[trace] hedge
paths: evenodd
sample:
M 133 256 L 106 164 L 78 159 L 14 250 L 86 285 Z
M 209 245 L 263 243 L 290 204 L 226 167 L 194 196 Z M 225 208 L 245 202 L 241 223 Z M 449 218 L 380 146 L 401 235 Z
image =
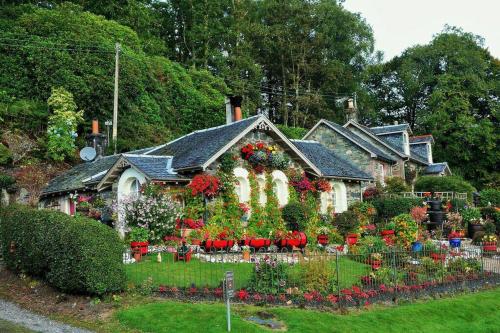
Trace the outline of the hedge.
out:
M 372 200 L 371 202 L 377 210 L 377 216 L 379 220 L 392 218 L 401 214 L 408 214 L 413 207 L 418 206 L 423 206 L 425 201 L 421 198 L 414 198 L 396 197 L 390 198 L 386 197 Z
M 469 199 L 472 192 L 477 190 L 468 182 L 462 178 L 458 176 L 446 176 L 442 177 L 428 176 L 422 176 L 417 179 L 415 183 L 415 191 L 420 192 L 451 192 L 468 193 Z
M 82 294 L 101 294 L 123 290 L 126 280 L 125 271 L 122 263 L 123 243 L 114 230 L 94 220 L 80 217 L 75 218 L 60 212 L 45 210 L 38 210 L 18 205 L 14 205 L 0 210 L 0 243 L 5 263 L 9 269 L 45 279 L 48 283 L 64 292 Z M 10 244 L 14 245 L 13 252 Z
M 490 203 L 492 206 L 499 207 L 500 205 L 500 190 L 498 189 L 491 188 L 489 189 L 485 189 L 480 191 L 480 202 L 481 206 L 488 206 Z

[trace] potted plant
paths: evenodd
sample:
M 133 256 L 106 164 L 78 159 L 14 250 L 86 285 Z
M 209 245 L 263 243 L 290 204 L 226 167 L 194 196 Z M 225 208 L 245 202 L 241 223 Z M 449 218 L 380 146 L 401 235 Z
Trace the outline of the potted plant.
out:
M 462 215 L 463 221 L 467 226 L 469 237 L 472 238 L 476 232 L 481 231 L 484 223 L 480 210 L 476 208 L 468 208 L 461 211 Z
M 495 234 L 496 228 L 495 224 L 491 221 L 487 221 L 484 225 L 483 229 L 485 234 L 482 239 L 483 243 L 483 251 L 488 252 L 495 251 L 496 253 L 496 248 L 497 238 Z
M 281 248 L 294 248 L 292 247 L 304 248 L 307 244 L 307 237 L 304 232 L 298 231 L 289 231 L 285 232 L 277 232 L 276 234 L 275 245 Z
M 395 231 L 395 223 L 391 221 L 383 225 L 382 228 L 381 233 L 380 231 L 381 236 L 387 236 L 394 235 Z
M 346 237 L 346 243 L 349 245 L 355 245 L 358 241 L 359 234 L 355 233 L 348 233 Z
M 139 248 L 142 255 L 146 255 L 148 253 L 148 249 L 149 243 L 148 241 L 149 233 L 147 229 L 138 227 L 132 227 L 131 230 L 128 235 L 130 241 L 130 245 L 132 249 L 137 248 Z
M 242 250 L 243 260 L 248 261 L 250 261 L 250 247 L 245 245 L 243 247 L 242 245 Z
M 450 248 L 459 248 L 461 245 L 461 237 L 460 233 L 456 232 L 457 231 L 452 231 L 448 236 Z
M 319 227 L 317 232 L 318 232 L 317 240 L 320 245 L 324 246 L 328 245 L 329 241 L 329 236 L 330 230 L 331 229 L 326 226 L 323 226 Z

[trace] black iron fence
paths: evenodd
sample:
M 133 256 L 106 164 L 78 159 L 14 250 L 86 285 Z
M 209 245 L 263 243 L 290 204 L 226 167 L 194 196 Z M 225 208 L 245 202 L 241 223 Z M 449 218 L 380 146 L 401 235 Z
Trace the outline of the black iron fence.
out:
M 261 249 L 257 251 L 243 252 L 239 249 L 219 251 L 207 251 L 201 247 L 178 248 L 151 247 L 149 253 L 140 257 L 138 261 L 126 264 L 129 287 L 154 291 L 170 297 L 183 298 L 222 299 L 222 279 L 226 271 L 232 271 L 234 275 L 236 300 L 255 303 L 301 304 L 339 306 L 355 306 L 374 302 L 416 297 L 437 293 L 480 288 L 500 282 L 500 253 L 495 248 L 464 244 L 459 247 L 451 248 L 442 242 L 415 252 L 394 247 L 381 251 L 367 247 L 329 247 L 316 251 L 284 249 Z

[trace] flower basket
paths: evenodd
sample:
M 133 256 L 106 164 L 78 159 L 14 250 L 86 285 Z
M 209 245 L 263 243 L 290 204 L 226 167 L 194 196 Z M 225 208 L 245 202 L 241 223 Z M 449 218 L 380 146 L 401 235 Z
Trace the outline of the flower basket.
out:
M 140 249 L 141 255 L 145 255 L 149 252 L 148 251 L 149 242 L 145 241 L 147 242 L 132 242 L 131 241 L 130 246 L 133 250 L 134 248 L 138 248 Z
M 371 260 L 370 265 L 371 263 L 371 267 L 373 270 L 377 270 L 381 267 L 382 263 L 382 260 Z
M 328 244 L 329 240 L 329 239 L 328 235 L 318 235 L 317 238 L 318 243 L 321 245 L 326 246 Z
M 380 233 L 381 236 L 387 236 L 394 235 L 395 233 L 395 231 L 393 230 L 382 230 Z
M 497 248 L 496 246 L 496 242 L 483 242 L 483 251 L 488 252 L 496 252 Z
M 232 240 L 220 240 L 216 239 L 216 240 L 207 239 L 205 243 L 205 248 L 208 249 L 213 249 L 220 250 L 230 248 L 234 245 L 234 241 Z
M 356 234 L 348 234 L 346 238 L 347 244 L 350 245 L 355 245 L 357 243 L 358 239 L 358 235 Z
M 437 263 L 438 262 L 444 262 L 446 258 L 446 254 L 444 253 L 431 253 L 430 257 Z
M 304 248 L 306 246 L 307 242 L 307 237 L 304 232 L 294 231 L 291 237 L 284 238 L 276 240 L 275 241 L 275 245 L 279 247 L 279 248 L 292 247 Z
M 264 247 L 268 247 L 271 245 L 271 241 L 270 239 L 262 238 L 253 238 L 246 240 L 245 245 L 249 246 L 255 249 L 256 251 Z
M 449 244 L 451 248 L 459 248 L 461 245 L 461 239 L 459 238 L 450 238 L 449 240 Z

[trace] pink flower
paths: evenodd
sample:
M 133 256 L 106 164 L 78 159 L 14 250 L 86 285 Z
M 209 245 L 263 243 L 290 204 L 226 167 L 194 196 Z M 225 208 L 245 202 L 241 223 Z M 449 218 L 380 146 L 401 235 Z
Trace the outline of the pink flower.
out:
M 236 295 L 238 298 L 238 299 L 242 300 L 242 301 L 247 299 L 249 295 L 249 293 L 244 289 L 242 289 L 238 291 Z

